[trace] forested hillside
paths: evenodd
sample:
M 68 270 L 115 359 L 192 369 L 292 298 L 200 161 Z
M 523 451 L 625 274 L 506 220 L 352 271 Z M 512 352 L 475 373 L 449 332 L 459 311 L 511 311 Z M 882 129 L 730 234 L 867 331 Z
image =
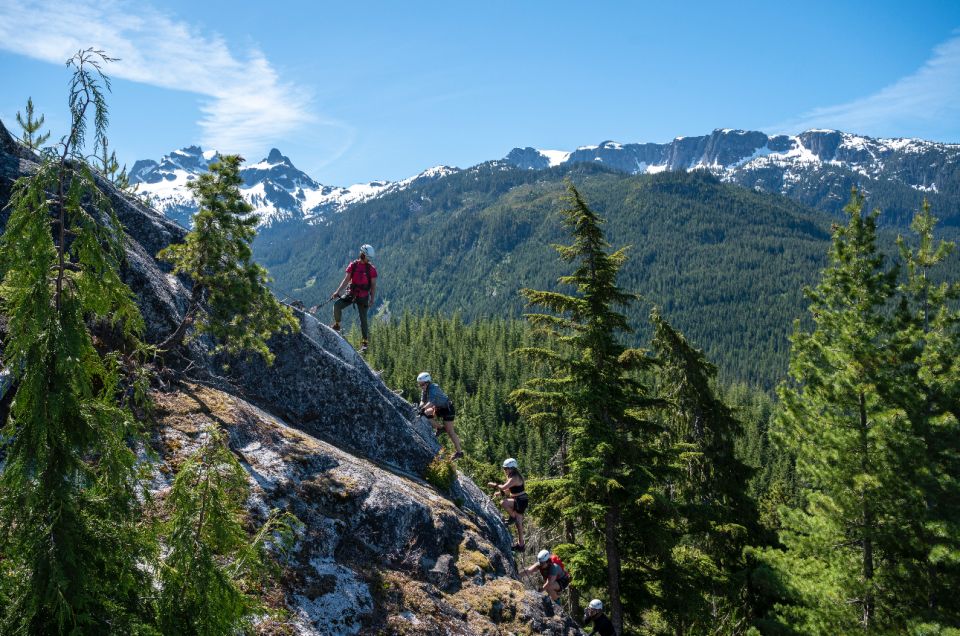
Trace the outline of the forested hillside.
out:
M 786 369 L 787 337 L 805 305 L 802 290 L 823 266 L 832 218 L 780 196 L 759 193 L 721 182 L 704 173 L 671 173 L 632 177 L 590 164 L 539 172 L 490 162 L 427 184 L 354 207 L 321 227 L 279 226 L 265 231 L 255 242 L 256 258 L 271 271 L 277 292 L 315 304 L 329 297 L 361 242 L 377 246 L 379 307 L 387 303 L 391 312 L 426 309 L 460 313 L 465 321 L 481 316 L 520 317 L 524 305 L 517 291 L 522 287 L 551 288 L 560 270 L 550 245 L 560 240 L 558 214 L 564 179 L 569 177 L 607 222 L 605 229 L 613 245 L 631 245 L 630 258 L 621 274 L 624 286 L 643 295 L 646 301 L 631 319 L 645 334 L 643 318 L 654 304 L 721 366 L 721 376 L 770 388 Z M 882 240 L 892 251 L 894 233 L 883 235 Z

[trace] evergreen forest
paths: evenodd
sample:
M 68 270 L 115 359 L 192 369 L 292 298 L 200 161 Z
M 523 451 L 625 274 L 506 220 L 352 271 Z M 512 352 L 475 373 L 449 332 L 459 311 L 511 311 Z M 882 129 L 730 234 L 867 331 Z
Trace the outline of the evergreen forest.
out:
M 805 313 L 804 286 L 813 284 L 826 261 L 831 225 L 842 220 L 784 198 L 723 183 L 703 172 L 629 176 L 590 163 L 542 171 L 523 170 L 494 161 L 415 188 L 356 205 L 316 226 L 276 226 L 264 230 L 254 243 L 255 258 L 271 271 L 277 295 L 304 300 L 308 307 L 327 300 L 363 242 L 377 246 L 379 304 L 393 313 L 433 311 L 459 315 L 466 321 L 489 316 L 520 318 L 525 306 L 519 291 L 522 287 L 553 288 L 563 271 L 550 245 L 563 241 L 559 212 L 566 178 L 570 178 L 606 222 L 605 231 L 612 244 L 631 247 L 620 276 L 620 283 L 643 296 L 627 313 L 634 332 L 630 344 L 638 345 L 652 334 L 646 317 L 653 306 L 706 351 L 726 382 L 741 382 L 771 390 L 786 372 L 792 321 Z M 878 234 L 880 249 L 894 255 L 897 235 L 910 229 L 885 227 Z M 942 267 L 944 272 L 960 272 L 958 256 L 952 253 Z
M 266 509 L 254 517 L 253 481 L 224 429 L 195 430 L 196 449 L 176 463 L 161 497 L 149 496 L 156 396 L 192 378 L 191 346 L 228 360 L 257 360 L 267 372 L 279 359 L 271 347 L 308 324 L 268 291 L 270 266 L 277 284 L 313 305 L 325 301 L 359 237 L 384 247 L 378 264 L 384 273 L 370 350 L 363 359 L 330 332 L 339 352 L 318 349 L 382 389 L 362 361 L 412 404 L 420 399 L 416 375 L 427 370 L 452 399 L 466 456 L 453 463 L 448 441 L 425 473 L 402 476 L 428 491 L 437 517 L 475 514 L 453 488 L 457 468 L 489 493 L 507 457 L 517 460 L 531 504 L 516 556 L 521 575 L 542 547 L 563 560 L 571 581 L 559 605 L 579 620 L 589 598 L 601 599 L 618 635 L 960 635 L 960 293 L 956 252 L 926 201 L 901 231 L 881 228 L 863 193 L 853 190 L 840 218 L 830 219 L 783 198 L 763 195 L 696 173 L 631 177 L 584 165 L 548 176 L 490 164 L 455 175 L 461 187 L 426 187 L 366 204 L 314 232 L 269 235 L 254 248 L 256 217 L 239 193 L 239 155 L 226 155 L 190 186 L 199 203 L 193 230 L 155 255 L 186 285 L 179 322 L 150 344 L 137 294 L 124 280 L 129 238 L 112 202 L 131 193 L 107 139 L 110 56 L 89 48 L 68 59 L 70 127 L 57 143 L 43 147 L 42 120 L 28 100 L 20 151 L 29 152 L 37 168 L 13 182 L 0 254 L 4 370 L 9 379 L 0 438 L 0 634 L 262 634 L 283 612 L 283 599 L 265 602 L 286 575 L 282 558 L 303 535 L 303 524 L 287 510 Z M 473 562 L 468 575 L 493 588 L 494 565 L 457 535 L 448 549 Z M 309 485 L 347 509 L 350 483 Z M 526 588 L 546 592 L 548 609 L 553 588 L 532 575 Z M 395 582 L 379 578 L 379 599 L 398 593 Z M 206 380 L 221 387 L 231 382 L 227 368 Z M 308 593 L 334 597 L 328 579 Z M 393 415 L 408 407 L 385 391 Z M 303 452 L 294 461 L 310 465 L 320 454 Z
M 574 572 L 567 608 L 576 615 L 587 597 L 603 598 L 623 634 L 953 634 L 960 623 L 960 608 L 954 602 L 960 551 L 958 456 L 960 428 L 955 404 L 958 285 L 941 270 L 954 246 L 936 238 L 936 220 L 925 204 L 891 258 L 881 252 L 876 213 L 866 212 L 862 195 L 855 192 L 845 210 L 847 223 L 834 225 L 819 282 L 803 290 L 810 308 L 806 318 L 793 323 L 789 374 L 779 381 L 776 398 L 759 388 L 719 381 L 715 364 L 656 308 L 650 312 L 642 350 L 623 344 L 637 341 L 625 311 L 640 298 L 618 282 L 630 251 L 613 249 L 604 239 L 602 218 L 591 210 L 581 192 L 570 185 L 565 219 L 574 244 L 558 246 L 560 267 L 575 268 L 558 281 L 569 292 L 522 290 L 529 303 L 525 320 L 483 318 L 469 322 L 429 311 L 381 317 L 369 359 L 387 383 L 416 401 L 416 373 L 427 369 L 454 399 L 458 410 L 456 425 L 468 455 L 457 464 L 478 482 L 499 481 L 497 466 L 507 457 L 516 458 L 527 476 L 532 502 L 526 534 L 559 553 Z

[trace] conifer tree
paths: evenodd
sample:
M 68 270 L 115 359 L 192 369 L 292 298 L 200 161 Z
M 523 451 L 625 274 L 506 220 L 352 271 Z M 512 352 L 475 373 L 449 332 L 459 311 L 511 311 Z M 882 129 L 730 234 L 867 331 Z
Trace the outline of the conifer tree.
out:
M 628 370 L 644 365 L 646 358 L 640 351 L 623 347 L 618 338 L 631 331 L 626 318 L 617 308 L 627 308 L 637 297 L 616 285 L 617 274 L 626 259 L 625 248 L 611 253 L 602 231 L 602 220 L 589 208 L 572 183 L 568 186 L 570 207 L 564 211 L 564 225 L 572 232 L 573 244 L 555 246 L 562 260 L 575 265 L 574 271 L 558 281 L 575 289 L 575 295 L 525 289 L 521 291 L 530 304 L 544 308 L 548 313 L 528 314 L 527 319 L 550 336 L 548 346 L 520 348 L 518 354 L 550 367 L 552 374 L 532 381 L 512 396 L 532 421 L 551 421 L 558 407 L 563 410 L 563 422 L 569 442 L 566 468 L 561 475 L 541 487 L 560 517 L 571 520 L 580 531 L 576 544 L 561 547 L 574 572 L 576 583 L 605 588 L 610 600 L 611 618 L 619 633 L 623 633 L 624 611 L 620 598 L 638 598 L 624 584 L 624 566 L 633 567 L 625 549 L 627 524 L 653 538 L 664 533 L 659 520 L 642 504 L 653 499 L 660 457 L 652 442 L 655 426 L 644 417 L 644 410 L 657 403 L 643 384 Z M 640 607 L 631 608 L 639 615 Z
M 960 295 L 960 285 L 955 281 L 934 282 L 937 270 L 954 248 L 954 244 L 934 240 L 935 219 L 926 200 L 911 224 L 917 243 L 911 248 L 903 237 L 898 240 L 900 256 L 907 274 L 899 283 L 894 354 L 890 362 L 897 380 L 888 384 L 888 400 L 901 406 L 905 414 L 898 467 L 901 496 L 900 550 L 896 596 L 905 616 L 903 621 L 914 632 L 934 633 L 938 629 L 960 624 L 960 419 L 960 368 L 960 314 L 955 303 Z
M 742 556 L 743 548 L 754 543 L 758 537 L 755 505 L 745 492 L 752 472 L 735 454 L 735 442 L 742 428 L 733 412 L 716 394 L 711 382 L 717 369 L 655 310 L 650 317 L 654 327 L 653 345 L 659 362 L 657 374 L 659 393 L 667 402 L 663 412 L 666 427 L 675 443 L 683 447 L 680 470 L 671 484 L 669 495 L 677 508 L 677 528 L 680 538 L 671 551 L 671 559 L 662 578 L 662 596 L 659 602 L 669 623 L 677 634 L 708 633 L 741 633 L 745 631 L 750 610 L 746 602 L 747 565 Z
M 118 188 L 131 193 L 135 193 L 139 184 L 131 186 L 125 165 L 121 167 L 116 157 L 116 151 L 110 151 L 106 139 L 100 148 L 100 152 L 97 158 L 99 163 L 98 169 L 103 176 Z
M 227 447 L 223 434 L 212 427 L 204 432 L 205 439 L 200 447 L 182 466 L 175 479 L 168 501 L 172 514 L 164 534 L 169 553 L 163 561 L 160 573 L 161 590 L 159 603 L 160 627 L 164 634 L 211 636 L 240 632 L 255 613 L 262 613 L 266 610 L 251 592 L 271 577 L 267 549 L 269 543 L 281 550 L 290 547 L 297 522 L 293 516 L 274 511 L 252 539 L 242 525 L 249 489 L 247 473 Z
M 890 591 L 896 588 L 896 573 L 903 518 L 901 468 L 905 414 L 886 398 L 897 375 L 889 371 L 896 352 L 889 318 L 898 269 L 887 265 L 876 247 L 876 213 L 863 214 L 863 196 L 855 191 L 845 211 L 849 218 L 846 226 L 835 226 L 828 265 L 819 284 L 808 292 L 814 330 L 796 329 L 790 364 L 791 382 L 781 386 L 782 412 L 775 425 L 785 450 L 795 455 L 798 480 L 802 487 L 802 507 L 783 511 L 780 538 L 785 550 L 766 550 L 765 558 L 784 583 L 788 600 L 774 610 L 779 622 L 805 635 L 895 631 L 903 625 Z
M 48 140 L 51 133 L 40 134 L 35 137 L 33 136 L 42 128 L 45 119 L 43 114 L 40 115 L 39 119 L 34 120 L 34 106 L 32 102 L 32 98 L 28 98 L 25 117 L 18 112 L 16 114 L 16 120 L 23 130 L 21 140 L 26 146 L 32 150 L 39 150 Z
M 123 382 L 116 354 L 104 355 L 97 349 L 87 324 L 96 321 L 110 329 L 133 348 L 144 326 L 132 295 L 117 273 L 123 256 L 121 226 L 82 155 L 92 110 L 94 148 L 106 143 L 107 112 L 104 93 L 110 87 L 101 65 L 111 60 L 101 51 L 87 49 L 67 60 L 73 70 L 69 100 L 72 127 L 56 146 L 44 152 L 37 172 L 14 182 L 9 220 L 0 242 L 3 312 L 10 319 L 2 363 L 14 373 L 17 386 L 10 416 L 0 434 L 7 455 L 0 480 L 0 583 L 7 602 L 0 610 L 0 633 L 35 634 L 137 632 L 147 612 L 140 594 L 150 585 L 141 564 L 149 553 L 151 545 L 139 527 L 138 476 L 130 443 L 141 435 L 130 411 L 118 402 Z
M 259 354 L 270 364 L 274 357 L 265 343 L 274 333 L 299 329 L 299 324 L 290 309 L 280 304 L 267 287 L 268 277 L 265 269 L 253 262 L 251 246 L 258 218 L 239 192 L 239 166 L 243 160 L 237 155 L 227 155 L 210 166 L 210 171 L 201 175 L 188 185 L 199 203 L 198 211 L 193 218 L 194 229 L 187 235 L 184 243 L 171 245 L 161 251 L 157 256 L 172 263 L 176 274 L 186 274 L 192 282 L 189 304 L 178 327 L 158 348 L 165 351 L 178 348 L 191 328 L 195 336 L 210 335 L 217 343 L 216 350 L 233 354 L 248 350 Z

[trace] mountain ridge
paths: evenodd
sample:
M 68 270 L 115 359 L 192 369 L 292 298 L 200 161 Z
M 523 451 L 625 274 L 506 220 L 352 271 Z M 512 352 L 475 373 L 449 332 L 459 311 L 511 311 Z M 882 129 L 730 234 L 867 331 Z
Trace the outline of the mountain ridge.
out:
M 266 157 L 258 162 L 243 167 L 240 172 L 243 183 L 240 189 L 243 196 L 254 208 L 260 219 L 258 226 L 262 228 L 285 222 L 301 222 L 311 225 L 325 223 L 329 216 L 341 212 L 350 206 L 387 193 L 404 189 L 418 180 L 439 178 L 457 169 L 446 166 L 435 166 L 401 181 L 375 181 L 355 184 L 347 187 L 323 185 L 295 167 L 292 161 L 277 148 L 272 148 Z M 209 169 L 209 165 L 222 155 L 216 150 L 205 151 L 199 146 L 188 146 L 163 156 L 159 162 L 148 159 L 136 161 L 129 173 L 131 184 L 136 185 L 138 193 L 146 196 L 151 204 L 183 227 L 189 227 L 191 218 L 198 207 L 187 185 L 190 181 Z
M 627 174 L 655 174 L 666 171 L 707 171 L 723 181 L 764 192 L 782 194 L 812 207 L 836 214 L 845 203 L 853 186 L 873 195 L 886 224 L 907 226 L 920 201 L 927 196 L 940 210 L 960 210 L 960 145 L 913 138 L 877 138 L 834 130 L 813 129 L 794 135 L 769 135 L 763 132 L 737 129 L 717 129 L 705 136 L 678 137 L 667 143 L 625 143 L 609 140 L 568 151 L 515 147 L 503 159 L 487 161 L 532 170 L 547 170 L 580 163 L 596 163 Z M 416 182 L 441 178 L 463 171 L 459 168 L 438 165 L 401 181 L 373 181 L 346 186 L 324 185 L 299 169 L 276 147 L 263 159 L 242 169 L 243 193 L 261 219 L 261 229 L 288 222 L 321 225 L 350 207 L 411 187 Z M 165 155 L 160 161 L 138 160 L 130 171 L 131 182 L 163 212 L 185 227 L 197 207 L 186 185 L 219 156 L 219 152 L 192 145 Z M 950 215 L 943 222 L 960 226 L 960 214 Z

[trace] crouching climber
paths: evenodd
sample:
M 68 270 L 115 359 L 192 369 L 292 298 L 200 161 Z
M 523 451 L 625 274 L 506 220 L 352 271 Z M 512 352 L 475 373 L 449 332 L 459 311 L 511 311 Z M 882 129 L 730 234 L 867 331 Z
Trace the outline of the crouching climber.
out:
M 523 571 L 528 574 L 539 572 L 543 578 L 543 584 L 541 588 L 553 602 L 560 606 L 559 594 L 570 585 L 571 577 L 565 568 L 561 559 L 544 548 L 537 555 L 538 562 Z
M 615 629 L 611 620 L 604 614 L 602 601 L 598 599 L 592 599 L 585 611 L 583 619 L 583 627 L 585 628 L 592 622 L 593 626 L 592 634 L 598 636 L 616 636 Z
M 523 529 L 523 516 L 529 504 L 528 496 L 525 490 L 525 481 L 519 470 L 517 461 L 513 458 L 508 458 L 503 463 L 502 467 L 507 476 L 507 480 L 501 485 L 494 482 L 488 482 L 488 487 L 495 488 L 494 497 L 503 496 L 504 498 L 501 504 L 508 516 L 506 524 L 516 524 L 518 540 L 511 548 L 515 551 L 523 552 L 525 548 Z
M 427 418 L 431 425 L 436 431 L 445 430 L 454 444 L 456 453 L 450 458 L 455 460 L 464 456 L 459 438 L 454 428 L 455 410 L 453 403 L 437 384 L 432 382 L 431 374 L 422 371 L 417 377 L 417 382 L 421 391 L 421 395 L 418 410 L 420 414 Z

